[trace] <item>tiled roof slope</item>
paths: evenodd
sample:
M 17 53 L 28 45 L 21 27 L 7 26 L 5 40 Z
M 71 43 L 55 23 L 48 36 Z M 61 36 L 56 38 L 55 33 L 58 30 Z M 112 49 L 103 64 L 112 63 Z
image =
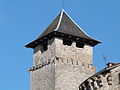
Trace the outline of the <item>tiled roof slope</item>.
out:
M 47 28 L 36 40 L 32 42 L 25 46 L 28 47 L 32 48 L 32 46 L 30 45 L 34 44 L 33 47 L 35 46 L 35 41 L 38 41 L 45 37 L 49 34 L 54 33 L 52 32 L 62 33 L 68 35 L 74 36 L 80 38 L 81 38 L 95 42 L 95 44 L 93 46 L 99 43 L 102 43 L 90 37 L 76 24 L 64 10 L 63 9 L 60 13 L 53 21 Z
M 86 34 L 76 23 L 72 20 L 64 10 L 62 10 L 62 11 L 55 19 L 48 27 L 40 36 L 39 38 L 41 38 L 54 31 L 55 31 L 67 34 L 71 35 L 76 36 L 87 39 L 93 40 L 95 39 L 93 39 Z

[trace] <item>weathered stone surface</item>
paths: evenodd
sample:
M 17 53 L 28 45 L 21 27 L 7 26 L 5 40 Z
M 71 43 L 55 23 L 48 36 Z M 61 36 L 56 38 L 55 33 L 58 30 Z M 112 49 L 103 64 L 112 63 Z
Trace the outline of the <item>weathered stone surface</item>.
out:
M 55 86 L 55 69 L 54 64 L 50 64 L 48 65 L 47 65 L 41 68 L 34 71 L 30 71 L 30 89 L 33 90 L 54 90 Z
M 37 46 L 34 50 L 34 54 L 33 59 L 34 57 L 33 62 L 34 62 L 33 65 L 34 66 L 41 64 L 43 64 L 43 62 L 50 60 L 55 57 L 55 47 L 56 45 L 54 41 L 54 38 L 48 41 L 48 50 L 47 51 L 43 51 L 43 46 L 41 45 Z
M 79 64 L 83 64 L 82 63 L 87 65 L 91 65 L 92 63 L 92 47 L 91 47 L 87 45 L 84 46 L 84 48 L 80 48 L 76 47 L 76 43 L 74 41 L 71 46 L 65 45 L 63 45 L 63 40 L 61 39 L 55 38 L 48 41 L 48 50 L 46 51 L 41 52 L 43 47 L 41 45 L 37 46 L 34 50 L 34 63 L 33 65 L 43 64 L 41 63 L 44 62 L 46 60 L 51 59 L 55 57 L 66 59 L 70 60 L 72 61 L 73 59 L 73 63 L 76 63 L 78 60 Z
M 34 51 L 34 62 L 33 66 L 35 67 L 38 65 L 43 65 L 41 68 L 30 71 L 30 75 L 31 81 L 30 79 L 31 90 L 79 90 L 79 85 L 86 79 L 90 76 L 94 74 L 95 70 L 93 66 L 92 65 L 92 47 L 85 45 L 84 48 L 80 48 L 76 47 L 76 43 L 74 41 L 71 46 L 65 45 L 63 45 L 63 40 L 59 38 L 54 38 L 48 41 L 48 50 L 46 51 L 41 52 L 43 48 L 42 47 L 41 45 L 37 46 Z M 50 64 L 43 64 L 47 62 L 50 62 Z
M 120 80 L 120 65 L 117 66 L 116 67 L 112 66 L 115 67 L 111 69 L 111 66 L 110 69 L 106 70 L 108 69 L 106 69 L 103 71 L 97 74 L 99 75 L 95 76 L 97 75 L 94 75 L 90 77 L 88 77 L 89 79 L 88 79 L 82 83 L 79 87 L 80 89 L 78 90 L 83 90 L 83 88 L 86 88 L 88 90 L 90 89 L 91 90 L 88 86 L 90 85 L 87 83 L 90 78 L 92 80 L 94 81 L 92 82 L 97 84 L 93 84 L 91 87 L 94 89 L 92 90 L 97 90 L 95 89 L 100 90 L 120 90 L 120 82 L 119 84 Z M 84 86 L 86 87 L 82 87 L 82 84 L 86 85 Z

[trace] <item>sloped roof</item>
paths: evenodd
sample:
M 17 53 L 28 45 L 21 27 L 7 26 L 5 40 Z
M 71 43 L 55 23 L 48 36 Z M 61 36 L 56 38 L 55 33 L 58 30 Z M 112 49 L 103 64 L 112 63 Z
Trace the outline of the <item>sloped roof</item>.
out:
M 70 17 L 63 9 L 62 11 L 55 19 L 48 27 L 40 36 L 39 38 L 41 38 L 52 32 L 56 31 L 59 32 L 71 35 L 76 36 L 83 38 L 90 39 L 91 40 L 95 40 L 93 39 L 86 34 L 72 19 Z
M 53 21 L 47 28 L 35 41 L 38 40 L 42 39 L 42 38 L 47 36 L 49 34 L 55 32 L 61 33 L 74 36 L 77 37 L 82 38 L 93 41 L 96 43 L 93 45 L 99 44 L 97 43 L 101 43 L 100 42 L 90 37 L 76 24 L 64 10 L 63 9 L 60 13 Z M 31 49 L 31 44 L 35 42 L 34 41 L 29 44 L 25 46 L 27 47 L 30 47 Z

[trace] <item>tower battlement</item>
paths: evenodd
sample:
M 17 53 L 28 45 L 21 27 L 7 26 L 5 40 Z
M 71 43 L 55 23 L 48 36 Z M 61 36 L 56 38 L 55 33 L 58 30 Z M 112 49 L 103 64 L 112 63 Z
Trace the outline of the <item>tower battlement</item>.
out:
M 77 42 L 71 41 L 69 43 L 69 39 L 68 41 L 65 40 L 64 42 L 64 39 L 58 38 L 54 38 L 52 39 L 47 41 L 47 43 L 48 43 L 46 47 L 47 48 L 44 52 L 43 50 L 45 50 L 42 48 L 45 48 L 41 45 L 36 46 L 34 50 L 34 62 L 33 66 L 41 64 L 47 60 L 48 62 L 50 58 L 51 59 L 57 57 L 65 60 L 63 60 L 63 61 L 67 60 L 76 63 L 74 62 L 78 63 L 79 61 L 79 64 L 84 65 L 92 65 L 92 47 L 88 45 L 81 45 L 81 47 L 77 47 L 80 45 L 77 45 Z

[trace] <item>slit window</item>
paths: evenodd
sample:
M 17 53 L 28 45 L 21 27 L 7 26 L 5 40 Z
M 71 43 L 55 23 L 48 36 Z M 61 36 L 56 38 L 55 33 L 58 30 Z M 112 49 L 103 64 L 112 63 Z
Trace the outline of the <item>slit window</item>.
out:
M 66 45 L 71 46 L 72 45 L 72 41 L 70 40 L 63 39 L 63 45 Z
M 81 42 L 76 42 L 76 47 L 80 48 L 84 48 L 84 46 L 85 44 Z

